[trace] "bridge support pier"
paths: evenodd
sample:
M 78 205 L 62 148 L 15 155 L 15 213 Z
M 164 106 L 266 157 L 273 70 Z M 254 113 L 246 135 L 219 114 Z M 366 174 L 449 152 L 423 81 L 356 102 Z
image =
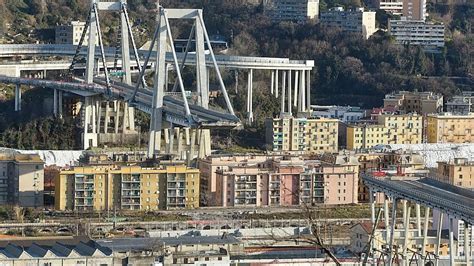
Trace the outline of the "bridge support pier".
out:
M 274 93 L 275 77 L 275 72 L 273 69 L 271 72 L 271 89 L 270 91 L 272 96 Z
M 286 93 L 286 71 L 283 71 L 282 80 L 281 98 L 281 111 L 280 113 L 281 115 L 285 113 L 285 107 L 286 101 L 285 103 Z
M 420 237 L 421 235 L 421 212 L 420 205 L 417 203 L 415 206 L 416 213 L 417 229 L 418 234 L 417 237 Z
M 450 265 L 455 265 L 455 261 L 454 246 L 454 219 L 450 217 L 449 220 L 449 245 L 450 261 Z
M 469 225 L 466 220 L 465 222 L 464 220 L 464 247 L 465 259 L 466 265 L 472 265 L 470 264 L 471 260 L 471 252 L 470 241 L 472 236 L 469 232 Z
M 288 72 L 288 93 L 287 112 L 290 114 L 288 115 L 292 115 L 292 72 L 290 69 Z
M 390 235 L 389 226 L 389 201 L 388 196 L 385 195 L 384 198 L 384 219 L 386 231 L 385 239 L 387 247 L 389 244 Z
M 22 95 L 21 86 L 18 84 L 16 84 L 15 87 L 15 110 L 16 112 L 21 111 L 21 103 Z
M 275 72 L 275 97 L 278 98 L 279 96 L 279 72 L 277 69 Z
M 254 118 L 253 115 L 253 69 L 250 69 L 248 73 L 248 77 L 247 100 L 247 104 L 248 122 L 249 124 L 253 123 Z
M 393 197 L 392 210 L 392 218 L 391 216 L 392 222 L 391 220 L 390 236 L 389 249 L 388 266 L 392 266 L 393 264 L 392 262 L 395 254 L 393 253 L 398 251 L 396 250 L 394 250 L 394 234 L 396 223 L 396 216 L 397 202 L 397 198 Z
M 310 111 L 311 103 L 311 81 L 310 76 L 311 72 L 312 71 L 308 70 L 306 72 L 306 112 L 308 112 Z
M 404 236 L 403 255 L 404 265 L 409 265 L 408 248 L 409 241 L 410 237 L 410 233 L 409 230 L 410 226 L 411 206 L 408 206 L 404 224 Z
M 437 242 L 435 254 L 435 266 L 438 266 L 439 264 L 440 247 L 441 243 L 441 234 L 443 222 L 443 213 L 441 212 L 439 212 L 439 221 L 437 231 Z
M 294 99 L 293 105 L 294 107 L 298 107 L 298 100 L 299 92 L 298 94 L 299 75 L 299 71 L 295 71 L 294 84 L 294 95 L 293 99 Z
M 420 265 L 424 265 L 424 259 L 426 255 L 426 251 L 427 239 L 429 223 L 430 208 L 426 206 L 425 210 L 425 214 L 423 227 L 423 240 L 421 254 L 419 263 Z

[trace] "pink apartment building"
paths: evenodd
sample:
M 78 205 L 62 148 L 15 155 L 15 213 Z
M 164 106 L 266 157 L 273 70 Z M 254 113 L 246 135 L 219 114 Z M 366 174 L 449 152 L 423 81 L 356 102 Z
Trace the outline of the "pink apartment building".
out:
M 357 203 L 358 187 L 358 164 L 354 158 L 347 158 L 331 163 L 314 160 L 306 160 L 296 157 L 278 157 L 264 163 L 230 166 L 226 169 L 220 169 L 216 171 L 216 191 L 215 196 L 212 200 L 218 206 L 226 207 L 239 206 L 294 206 L 304 204 L 314 205 L 319 204 L 350 204 Z

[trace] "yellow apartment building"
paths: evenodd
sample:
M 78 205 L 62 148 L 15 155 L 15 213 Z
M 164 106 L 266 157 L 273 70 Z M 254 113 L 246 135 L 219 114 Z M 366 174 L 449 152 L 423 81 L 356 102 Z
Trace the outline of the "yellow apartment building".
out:
M 369 149 L 379 144 L 417 144 L 422 143 L 423 121 L 422 116 L 414 114 L 408 114 L 406 115 L 382 115 L 378 116 L 378 123 L 374 125 L 366 124 L 362 124 L 348 125 L 346 131 L 347 148 L 352 150 L 357 149 Z
M 146 168 L 138 166 L 98 165 L 76 167 L 61 171 L 56 180 L 55 201 L 56 210 L 67 210 L 90 211 L 119 209 L 120 210 L 156 210 L 199 207 L 199 183 L 200 177 L 198 169 L 190 168 L 184 165 L 155 168 Z
M 469 189 L 474 189 L 474 161 L 470 161 L 465 158 L 457 158 L 446 162 L 438 162 L 437 175 L 439 180 L 453 185 L 463 187 Z
M 378 116 L 378 124 L 382 125 L 386 128 L 388 128 L 388 144 L 417 144 L 422 143 L 423 125 L 423 117 L 419 115 L 415 114 L 408 114 L 404 115 L 382 115 Z
M 442 114 L 437 115 L 428 115 L 426 119 L 427 129 L 427 139 L 428 143 L 474 143 L 474 114 L 468 115 L 460 115 Z
M 295 151 L 311 153 L 323 153 L 328 152 L 330 153 L 338 151 L 338 126 L 339 120 L 335 119 L 319 118 L 296 118 L 289 116 L 288 117 L 269 119 L 266 122 L 266 134 L 268 149 L 274 151 Z
M 369 149 L 378 144 L 384 143 L 388 143 L 388 128 L 381 125 L 369 125 L 366 124 L 362 125 L 349 125 L 347 128 L 347 136 L 346 134 L 347 142 L 347 149 L 353 150 L 356 149 Z

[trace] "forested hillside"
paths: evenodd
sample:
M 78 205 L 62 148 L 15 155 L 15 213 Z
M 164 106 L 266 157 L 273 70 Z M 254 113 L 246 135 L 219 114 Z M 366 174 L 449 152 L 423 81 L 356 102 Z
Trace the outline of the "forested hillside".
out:
M 359 36 L 325 28 L 315 22 L 305 24 L 287 23 L 273 24 L 263 12 L 263 7 L 254 1 L 230 0 L 162 0 L 161 4 L 166 7 L 203 8 L 205 20 L 210 34 L 220 34 L 227 38 L 231 45 L 230 53 L 241 55 L 256 55 L 315 60 L 316 66 L 312 74 L 312 102 L 323 104 L 350 104 L 369 108 L 380 105 L 384 94 L 396 90 L 430 90 L 440 92 L 448 96 L 458 92 L 462 89 L 472 89 L 474 73 L 474 38 L 472 26 L 474 21 L 474 5 L 471 0 L 462 5 L 428 3 L 429 19 L 446 22 L 447 28 L 447 43 L 445 49 L 437 53 L 425 53 L 421 48 L 414 46 L 398 46 L 384 31 L 380 31 L 366 41 Z M 46 34 L 35 34 L 34 29 L 43 29 L 72 20 L 85 20 L 89 2 L 85 0 L 0 0 L 0 22 L 7 37 L 18 42 L 32 42 L 38 39 L 42 42 L 50 42 L 51 38 Z M 140 44 L 145 42 L 155 27 L 154 16 L 155 0 L 134 0 L 129 3 L 137 37 Z M 256 78 L 256 102 L 257 128 L 261 129 L 264 117 L 273 115 L 277 111 L 278 103 L 267 96 L 267 83 L 259 82 L 265 74 L 260 73 Z M 102 24 L 107 42 L 112 45 L 117 33 L 115 29 L 118 25 L 117 18 L 110 14 L 105 14 Z M 352 6 L 364 5 L 358 0 L 321 0 L 321 10 L 337 5 Z M 185 23 L 175 24 L 173 30 L 176 37 L 185 37 L 188 33 L 185 29 Z M 245 94 L 233 95 L 233 100 L 237 110 L 243 111 Z M 387 24 L 388 15 L 381 12 L 377 12 L 378 25 L 382 28 Z M 14 145 L 4 134 L 4 145 Z M 244 75 L 240 75 L 242 79 L 240 87 L 245 85 Z M 233 79 L 229 77 L 225 80 L 232 86 Z M 257 129 L 260 136 L 264 133 Z

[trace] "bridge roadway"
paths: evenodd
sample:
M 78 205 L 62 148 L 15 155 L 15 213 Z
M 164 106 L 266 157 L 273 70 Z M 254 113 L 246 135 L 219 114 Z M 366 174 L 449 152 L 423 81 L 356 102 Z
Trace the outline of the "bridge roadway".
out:
M 368 175 L 363 175 L 363 181 L 367 186 L 377 192 L 382 192 L 395 198 L 404 199 L 435 209 L 437 209 L 455 218 L 466 221 L 470 224 L 474 224 L 474 192 L 438 182 L 426 179 L 412 180 L 398 180 L 382 177 L 375 177 Z
M 281 70 L 312 70 L 314 66 L 314 60 L 291 60 L 287 58 L 253 57 L 216 55 L 217 64 L 221 67 L 236 69 L 258 69 Z M 0 58 L 24 56 L 74 56 L 76 52 L 76 45 L 40 44 L 7 44 L 5 45 L 0 45 Z M 196 55 L 190 52 L 187 57 L 187 64 L 191 65 L 195 65 Z M 104 49 L 107 57 L 115 57 L 115 48 L 105 47 Z M 209 68 L 214 66 L 211 56 L 207 54 L 206 59 L 206 63 Z M 142 59 L 146 57 L 149 51 L 147 50 L 138 50 L 139 55 Z M 171 64 L 173 63 L 173 56 L 169 51 L 166 55 L 166 61 Z M 178 59 L 181 63 L 185 53 L 177 53 Z M 150 59 L 154 62 L 156 58 L 156 52 L 153 51 Z M 87 50 L 85 46 L 80 52 L 83 56 L 87 54 Z M 98 47 L 96 51 L 96 56 L 100 57 L 100 51 Z M 134 58 L 132 53 L 132 58 Z
M 185 112 L 184 104 L 181 100 L 168 96 L 164 96 L 163 110 L 166 121 L 186 127 L 201 128 L 205 128 L 217 126 L 222 127 L 234 127 L 239 125 L 240 121 L 236 116 L 212 110 L 209 110 L 199 106 L 194 105 L 190 105 L 191 117 L 186 117 Z M 106 94 L 105 82 L 98 77 L 93 81 L 99 84 L 90 84 L 78 82 L 73 82 L 51 81 L 47 80 L 10 77 L 0 75 L 0 83 L 34 86 L 69 91 L 73 93 L 84 92 L 99 94 Z M 137 92 L 136 103 L 136 107 L 145 112 L 151 114 L 152 102 L 152 92 L 146 89 L 142 89 Z M 113 98 L 120 98 L 127 100 L 133 93 L 134 87 L 118 82 L 112 82 L 111 87 L 111 93 Z

